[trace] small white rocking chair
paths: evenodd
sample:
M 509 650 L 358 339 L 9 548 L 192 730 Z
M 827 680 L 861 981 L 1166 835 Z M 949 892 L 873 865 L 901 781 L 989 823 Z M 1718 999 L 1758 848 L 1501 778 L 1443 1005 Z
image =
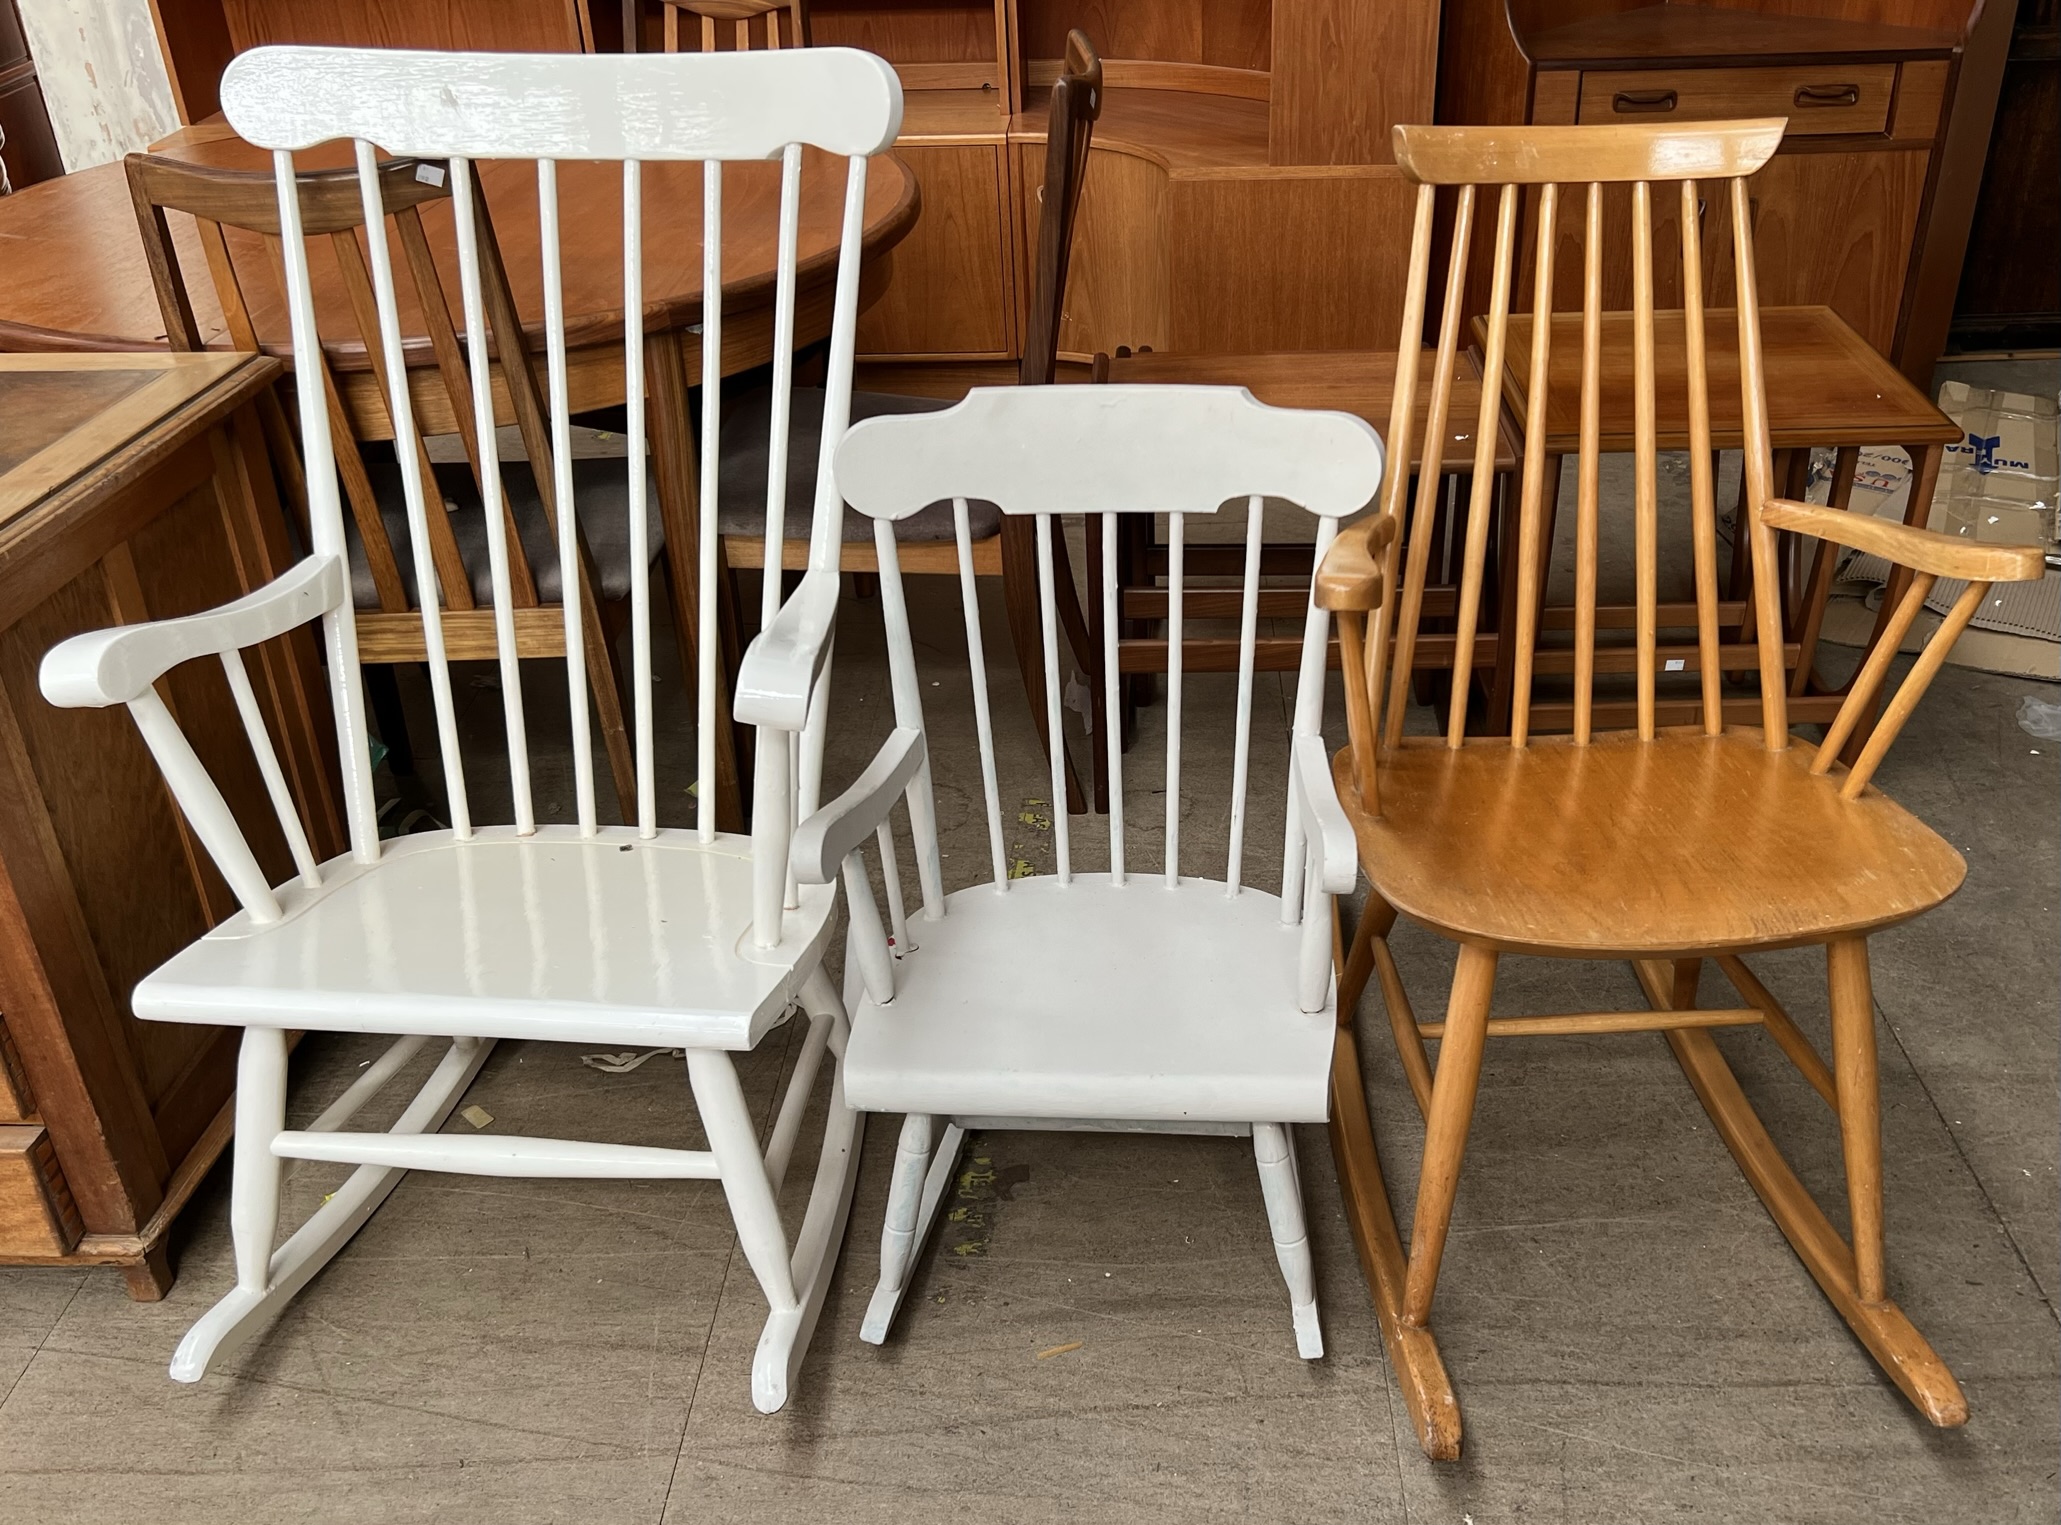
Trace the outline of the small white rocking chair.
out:
M 863 421 L 845 439 L 834 460 L 839 494 L 874 520 L 897 727 L 860 780 L 796 829 L 791 863 L 800 884 L 829 884 L 842 867 L 863 986 L 844 1063 L 845 1094 L 855 1108 L 906 1113 L 891 1186 L 877 1283 L 861 1336 L 880 1344 L 900 1304 L 968 1128 L 1097 1128 L 1251 1136 L 1301 1355 L 1323 1352 L 1290 1127 L 1325 1121 L 1335 1025 L 1331 898 L 1355 884 L 1356 855 L 1320 734 L 1329 621 L 1308 605 L 1295 707 L 1280 898 L 1242 884 L 1260 575 L 1262 498 L 1284 498 L 1316 515 L 1319 561 L 1342 517 L 1370 504 L 1382 480 L 1382 445 L 1366 423 L 1346 415 L 1265 408 L 1240 388 L 1116 386 L 978 390 L 947 412 Z M 1168 729 L 1164 863 L 1143 874 L 1126 866 L 1122 747 L 1109 726 L 1110 873 L 1074 874 L 1064 811 L 1053 810 L 1057 874 L 1011 880 L 1005 845 L 969 536 L 968 499 L 1035 516 L 1050 736 L 1060 737 L 1054 590 L 1054 515 L 1085 512 L 1104 539 L 1104 681 L 1116 714 L 1117 516 L 1155 512 L 1170 515 Z M 938 500 L 953 500 L 993 882 L 944 894 L 916 656 L 897 563 L 893 521 Z M 1228 863 L 1220 880 L 1181 871 L 1184 520 L 1232 500 L 1247 505 Z M 887 815 L 906 796 L 926 922 L 919 950 L 891 959 L 859 849 L 870 835 L 889 853 Z M 812 677 L 777 637 L 804 612 L 798 602 L 745 660 L 755 720 L 789 724 L 802 710 Z M 1064 799 L 1063 755 L 1050 750 L 1052 800 Z M 901 909 L 889 855 L 890 910 Z
M 813 808 L 822 737 L 805 727 L 814 688 L 793 725 L 758 731 L 752 837 L 719 835 L 714 822 L 722 161 L 779 161 L 782 187 L 776 333 L 793 334 L 803 145 L 848 159 L 823 437 L 827 456 L 848 416 L 867 159 L 894 141 L 902 112 L 897 76 L 877 57 L 843 48 L 743 54 L 569 57 L 292 48 L 245 52 L 225 72 L 221 100 L 232 127 L 275 155 L 310 502 L 312 554 L 269 587 L 214 612 L 78 636 L 47 654 L 41 685 L 60 706 L 128 705 L 194 831 L 236 894 L 242 909 L 137 985 L 132 1008 L 144 1019 L 241 1025 L 231 1216 L 238 1284 L 183 1339 L 171 1375 L 195 1382 L 320 1272 L 411 1168 L 510 1177 L 720 1179 L 749 1262 L 771 1306 L 752 1372 L 752 1401 L 767 1413 L 784 1404 L 822 1305 L 848 1211 L 863 1130 L 835 1075 L 812 1195 L 792 1245 L 776 1204 L 824 1055 L 845 1050 L 846 1011 L 820 964 L 832 931 L 835 887 L 786 885 L 793 811 Z M 449 162 L 471 397 L 489 504 L 502 500 L 491 377 L 512 336 L 491 333 L 482 293 L 475 158 L 537 162 L 553 462 L 533 464 L 554 515 L 560 566 L 581 565 L 572 478 L 555 164 L 560 158 L 623 163 L 624 311 L 642 313 L 640 160 L 703 163 L 705 250 L 697 828 L 656 824 L 649 578 L 632 586 L 635 824 L 598 824 L 579 599 L 564 599 L 578 823 L 539 824 L 534 808 L 503 514 L 487 512 L 513 823 L 478 826 L 469 806 L 437 598 L 421 608 L 452 828 L 381 845 L 377 831 L 342 523 L 292 153 L 339 138 L 352 138 L 370 228 L 382 227 L 375 151 Z M 682 1049 L 710 1148 L 694 1151 L 438 1131 L 500 1037 Z M 350 855 L 317 865 L 254 699 L 241 652 L 313 619 L 321 621 L 347 794 Z M 221 660 L 299 873 L 274 887 L 154 685 L 174 665 L 210 656 Z M 289 1031 L 397 1033 L 399 1040 L 306 1129 L 284 1129 Z M 390 255 L 378 236 L 368 246 L 419 587 L 437 587 Z M 763 1150 L 732 1063 L 799 1005 L 812 1025 Z M 648 568 L 644 334 L 633 320 L 624 335 L 631 566 Z M 276 1249 L 283 1160 L 352 1163 L 358 1170 Z M 387 1132 L 343 1128 L 434 1036 L 451 1040 L 440 1064 Z M 836 568 L 841 513 L 825 461 L 811 528 L 816 564 Z M 784 449 L 773 450 L 767 534 L 776 553 L 784 535 Z M 776 439 L 784 445 L 792 346 L 774 356 Z M 826 654 L 831 612 L 817 580 L 804 624 Z

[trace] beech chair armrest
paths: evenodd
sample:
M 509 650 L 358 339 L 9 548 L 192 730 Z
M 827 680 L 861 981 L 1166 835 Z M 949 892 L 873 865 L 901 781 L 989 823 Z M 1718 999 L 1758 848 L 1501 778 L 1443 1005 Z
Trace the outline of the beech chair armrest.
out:
M 72 637 L 47 652 L 40 667 L 40 687 L 47 701 L 58 707 L 103 707 L 139 700 L 166 671 L 196 658 L 241 650 L 276 637 L 342 605 L 348 590 L 341 556 L 309 556 L 264 587 L 230 603 L 200 614 L 111 628 Z
M 1337 798 L 1329 757 L 1322 737 L 1313 733 L 1295 736 L 1292 749 L 1296 802 L 1307 843 L 1316 857 L 1322 891 L 1331 895 L 1349 894 L 1356 884 L 1358 868 L 1357 845 L 1350 822 Z
M 1384 551 L 1397 533 L 1394 514 L 1375 512 L 1342 529 L 1325 555 L 1315 579 L 1315 603 L 1326 611 L 1372 611 L 1382 603 Z
M 1769 500 L 1756 511 L 1768 528 L 1794 531 L 1882 557 L 1895 564 L 1938 577 L 1993 584 L 2036 580 L 2044 576 L 2045 558 L 2042 546 L 1991 544 L 1845 510 L 1790 500 Z
M 847 855 L 871 838 L 926 761 L 923 733 L 911 727 L 897 727 L 858 779 L 834 800 L 822 806 L 797 826 L 790 845 L 789 865 L 798 882 L 812 884 L 832 883 Z
M 799 732 L 805 725 L 809 702 L 829 651 L 841 580 L 835 570 L 812 569 L 747 649 L 740 666 L 732 712 L 737 722 Z

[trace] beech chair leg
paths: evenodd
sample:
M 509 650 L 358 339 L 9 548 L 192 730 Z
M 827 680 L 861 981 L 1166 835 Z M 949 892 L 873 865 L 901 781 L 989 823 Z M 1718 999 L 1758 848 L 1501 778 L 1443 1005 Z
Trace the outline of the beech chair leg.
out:
M 882 1237 L 880 1274 L 861 1327 L 860 1338 L 874 1345 L 883 1344 L 913 1279 L 914 1263 L 928 1239 L 957 1162 L 965 1130 L 949 1121 L 939 1131 L 935 1115 L 911 1114 L 905 1118 L 898 1148 Z
M 1342 1024 L 1335 1039 L 1330 1094 L 1330 1136 L 1342 1197 L 1387 1352 L 1424 1455 L 1433 1460 L 1456 1461 L 1461 1454 L 1461 1420 L 1453 1389 L 1430 1329 L 1403 1324 L 1401 1310 L 1407 1268 L 1369 1117 L 1354 1027 Z
M 1251 1134 L 1276 1255 L 1290 1295 L 1298 1353 L 1307 1360 L 1322 1357 L 1323 1344 L 1315 1295 L 1313 1262 L 1306 1229 L 1290 1129 L 1279 1123 L 1255 1123 Z
M 248 1028 L 239 1062 L 231 1215 L 239 1284 L 204 1314 L 184 1336 L 171 1362 L 170 1375 L 179 1382 L 199 1382 L 214 1361 L 241 1347 L 337 1254 L 379 1207 L 407 1172 L 398 1168 L 364 1165 L 355 1170 L 286 1242 L 275 1251 L 281 1163 L 270 1147 L 283 1128 L 286 1069 L 284 1032 L 275 1029 Z M 491 1041 L 459 1037 L 388 1132 L 398 1134 L 433 1133 L 442 1126 L 493 1048 Z
M 1863 1303 L 1878 1304 L 1885 1300 L 1878 1067 L 1870 973 L 1866 940 L 1856 938 L 1833 941 L 1827 948 L 1834 1069 L 1846 1175 L 1857 1295 Z
M 1419 1189 L 1414 1209 L 1407 1278 L 1402 1305 L 1403 1322 L 1420 1327 L 1427 1322 L 1446 1238 L 1477 1087 L 1498 956 L 1493 950 L 1462 944 L 1453 982 L 1429 1110 Z
M 1968 1403 L 1949 1369 L 1884 1290 L 1881 1283 L 1880 1148 L 1871 999 L 1867 991 L 1865 942 L 1857 939 L 1830 949 L 1835 1072 L 1857 1244 L 1850 1248 L 1782 1156 L 1708 1029 L 1669 1029 L 1664 1036 L 1721 1138 L 1800 1260 L 1885 1373 L 1929 1422 L 1944 1429 L 1966 1423 Z M 1661 1010 L 1673 1009 L 1668 966 L 1642 961 L 1633 966 L 1652 1006 Z M 1846 1114 L 1850 1098 L 1856 1115 Z

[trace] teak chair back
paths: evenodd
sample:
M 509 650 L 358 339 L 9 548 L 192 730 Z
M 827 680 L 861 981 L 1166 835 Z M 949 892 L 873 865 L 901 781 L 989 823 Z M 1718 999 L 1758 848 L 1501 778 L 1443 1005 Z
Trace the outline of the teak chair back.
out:
M 1020 385 L 1048 385 L 1054 378 L 1073 234 L 1095 128 L 1103 103 L 1103 64 L 1095 48 L 1084 32 L 1074 28 L 1067 35 L 1064 58 L 1049 101 L 1044 181 L 1037 194 L 1040 211 L 1033 294 L 1019 374 Z
M 1880 761 L 1992 583 L 2040 576 L 2039 549 L 1984 545 L 1773 496 L 1748 180 L 1774 154 L 1786 124 L 1771 120 L 1650 127 L 1397 127 L 1396 164 L 1418 191 L 1389 443 L 1393 464 L 1379 513 L 1343 532 L 1317 572 L 1316 601 L 1338 613 L 1351 748 L 1334 763 L 1370 889 L 1340 980 L 1343 1015 L 1376 973 L 1405 1076 L 1427 1126 L 1406 1258 L 1380 1179 L 1351 1027 L 1341 1029 L 1332 1101 L 1340 1173 L 1388 1345 L 1424 1449 L 1439 1459 L 1458 1456 L 1458 1410 L 1428 1325 L 1486 1037 L 1662 1031 L 1724 1140 L 1820 1285 L 1909 1398 L 1937 1425 L 1961 1423 L 1967 1407 L 1952 1375 L 1885 1293 L 1876 1063 L 1866 937 L 1944 901 L 1966 870 L 1951 848 L 1870 785 Z M 1533 337 L 1518 527 L 1513 703 L 1509 738 L 1469 737 L 1467 695 L 1457 683 L 1435 736 L 1406 735 L 1407 678 L 1420 634 L 1440 462 L 1414 435 L 1419 388 L 1428 392 L 1427 438 L 1445 439 L 1476 223 L 1491 190 L 1496 204 L 1484 373 L 1502 375 L 1525 199 L 1531 199 Z M 1789 733 L 1775 536 L 1782 529 L 1876 551 L 1916 574 L 1822 742 L 1796 748 Z M 1678 194 L 1700 724 L 1658 727 L 1655 202 Z M 1601 280 L 1606 196 L 1629 187 L 1633 319 L 1635 624 L 1631 649 L 1597 646 Z M 1737 322 L 1746 510 L 1755 577 L 1761 727 L 1726 727 L 1722 703 L 1705 323 Z M 1542 539 L 1550 520 L 1543 435 L 1563 188 L 1582 227 L 1583 357 L 1572 651 L 1543 650 L 1537 637 Z M 1840 1117 L 1851 1236 L 1843 1239 L 1782 1160 L 1708 1029 L 1761 1025 Z M 1490 1017 L 1498 959 L 1506 953 L 1631 961 L 1651 1009 Z M 1834 1047 L 1830 1065 L 1741 959 L 1746 951 L 1824 945 Z M 1497 387 L 1484 387 L 1454 635 L 1456 671 L 1467 670 L 1481 612 Z M 1387 941 L 1400 914 L 1458 945 L 1445 1021 L 1418 1021 Z M 1920 606 L 1939 578 L 1968 582 L 1848 770 L 1836 759 L 1877 696 Z M 1707 313 L 1700 202 L 1729 210 L 1735 312 Z M 1430 376 L 1418 374 L 1443 190 L 1451 190 L 1443 301 Z M 1548 673 L 1573 677 L 1572 735 L 1533 736 L 1534 686 Z M 1598 722 L 1598 676 L 1632 679 L 1631 727 L 1611 732 Z M 1731 1009 L 1696 1006 L 1703 961 L 1714 961 L 1740 995 Z M 1420 450 L 1419 489 L 1411 509 L 1406 462 Z
M 336 469 L 378 604 L 356 612 L 359 660 L 373 664 L 426 661 L 429 649 L 420 590 L 436 590 L 446 660 L 493 660 L 498 654 L 495 613 L 480 605 L 448 513 L 427 514 L 429 560 L 435 579 L 424 581 L 417 564 L 404 567 L 325 346 L 340 340 L 361 345 L 375 374 L 387 372 L 385 342 L 372 272 L 367 206 L 356 171 L 305 171 L 298 176 L 302 236 L 325 242 L 349 300 L 351 324 L 326 334 L 316 354 Z M 244 283 L 254 275 L 232 260 L 225 229 L 261 236 L 273 257 L 268 273 L 276 282 L 286 279 L 279 196 L 273 176 L 135 154 L 126 159 L 127 176 L 154 287 L 172 348 L 197 351 L 205 344 L 170 236 L 167 209 L 193 216 L 232 346 L 254 353 L 261 348 Z M 391 278 L 404 287 L 430 338 L 437 368 L 411 371 L 411 393 L 420 407 L 427 387 L 442 389 L 436 410 L 449 412 L 482 503 L 489 500 L 480 411 L 445 287 L 422 220 L 422 206 L 450 201 L 451 189 L 443 164 L 407 157 L 377 166 L 378 202 L 405 261 Z M 472 195 L 481 297 L 494 358 L 489 370 L 510 399 L 536 494 L 555 540 L 557 536 L 554 455 L 543 394 L 484 198 L 475 181 Z M 603 608 L 586 531 L 576 527 L 578 577 L 576 598 L 597 714 L 619 800 L 628 808 L 636 777 L 623 709 L 627 683 L 614 654 L 621 610 Z M 496 490 L 506 554 L 505 601 L 512 605 L 518 655 L 525 658 L 563 657 L 566 651 L 562 605 L 545 603 L 508 494 Z M 268 442 L 305 530 L 309 528 L 308 490 L 298 451 L 276 406 L 267 408 Z M 387 441 L 403 440 L 389 394 L 373 389 Z M 421 483 L 436 483 L 427 451 L 419 436 L 411 453 Z M 633 582 L 648 574 L 648 566 L 631 567 Z
M 811 46 L 811 35 L 808 0 L 663 0 L 663 44 L 665 52 L 682 52 L 683 13 L 698 20 L 698 52 L 713 53 L 726 46 L 739 52 L 758 48 L 770 50 Z

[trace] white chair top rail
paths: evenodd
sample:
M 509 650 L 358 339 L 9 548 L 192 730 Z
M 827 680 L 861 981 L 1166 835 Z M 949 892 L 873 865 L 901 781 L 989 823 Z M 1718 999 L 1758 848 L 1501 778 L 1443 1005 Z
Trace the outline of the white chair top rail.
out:
M 1381 481 L 1384 446 L 1371 425 L 1351 415 L 1266 407 L 1243 388 L 1153 385 L 975 388 L 960 404 L 942 412 L 867 419 L 848 432 L 835 454 L 835 477 L 846 503 L 876 519 L 897 519 L 944 499 L 987 500 L 1011 514 L 1151 512 L 1212 514 L 1225 502 L 1258 496 L 1285 499 L 1320 517 L 1343 518 L 1369 506 L 1369 484 Z
M 709 54 L 591 55 L 441 52 L 266 45 L 236 56 L 222 76 L 220 98 L 225 117 L 238 134 L 263 149 L 296 151 L 341 138 L 369 140 L 392 154 L 429 157 L 631 160 L 740 160 L 775 158 L 791 142 L 846 156 L 868 156 L 888 149 L 900 131 L 903 97 L 898 76 L 884 60 L 859 50 L 840 48 Z

